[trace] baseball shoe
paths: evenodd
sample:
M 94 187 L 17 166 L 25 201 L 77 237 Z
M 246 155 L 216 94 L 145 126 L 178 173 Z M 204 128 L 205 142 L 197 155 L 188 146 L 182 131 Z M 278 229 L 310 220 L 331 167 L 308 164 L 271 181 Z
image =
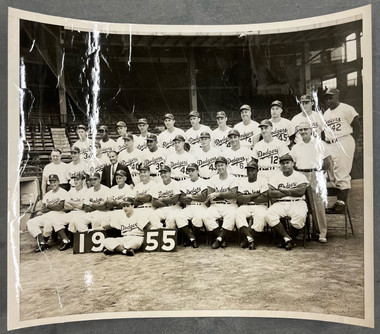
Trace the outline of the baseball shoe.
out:
M 114 252 L 107 249 L 104 249 L 103 252 L 105 255 L 110 255 L 114 254 Z
M 289 251 L 289 250 L 293 249 L 294 245 L 292 240 L 289 240 L 285 242 L 285 250 Z
M 183 245 L 184 247 L 188 247 L 192 245 L 191 241 L 189 240 L 185 241 L 184 240 Z
M 241 245 L 240 243 L 241 248 L 248 248 L 249 244 L 247 239 L 244 239 L 241 243 Z
M 249 242 L 248 245 L 249 250 L 253 250 L 257 248 L 256 247 L 254 241 L 253 240 Z
M 50 248 L 50 246 L 48 244 L 44 243 L 38 243 L 38 244 L 35 250 L 34 251 L 35 253 L 42 252 Z
M 126 251 L 126 255 L 129 256 L 134 256 L 134 250 L 132 249 L 127 249 Z
M 285 246 L 286 244 L 284 240 L 282 243 L 278 244 L 278 248 L 285 248 Z
M 70 243 L 62 243 L 62 244 L 59 249 L 60 251 L 64 251 L 70 248 Z
M 321 243 L 327 243 L 327 239 L 323 237 L 319 237 L 318 241 Z
M 216 249 L 220 248 L 221 244 L 221 243 L 217 238 L 212 245 L 212 247 L 211 245 L 212 249 Z
M 226 248 L 227 246 L 227 242 L 224 240 L 222 240 L 221 245 L 222 248 Z
M 191 244 L 193 248 L 199 248 L 199 246 L 196 240 L 194 239 L 195 240 L 191 241 Z

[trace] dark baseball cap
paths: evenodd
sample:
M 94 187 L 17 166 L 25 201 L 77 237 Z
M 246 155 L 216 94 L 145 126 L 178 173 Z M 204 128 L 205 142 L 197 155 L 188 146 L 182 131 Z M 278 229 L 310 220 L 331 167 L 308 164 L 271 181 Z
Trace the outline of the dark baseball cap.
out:
M 138 124 L 148 124 L 148 122 L 146 118 L 140 118 L 137 123 Z
M 99 178 L 100 180 L 100 174 L 97 172 L 93 173 L 93 174 L 89 176 L 89 179 L 98 179 Z
M 260 128 L 269 126 L 273 127 L 273 125 L 271 121 L 267 119 L 265 119 L 261 121 L 259 126 L 258 127 Z
M 123 170 L 118 170 L 117 172 L 116 170 L 115 176 L 121 176 L 126 177 L 127 175 L 125 171 Z
M 48 181 L 59 181 L 59 179 L 58 175 L 54 174 L 50 174 L 48 179 L 50 180 Z
M 279 158 L 279 160 L 280 162 L 285 161 L 294 161 L 293 158 L 290 154 L 286 154 L 282 156 Z
M 211 138 L 210 134 L 207 132 L 202 132 L 199 137 L 202 138 Z
M 192 116 L 196 117 L 200 117 L 200 114 L 196 111 L 191 111 L 188 116 L 189 117 L 194 117 Z
M 199 168 L 197 164 L 195 163 L 191 163 L 187 165 L 186 170 L 192 169 L 197 170 L 199 170 Z
M 181 135 L 177 135 L 173 140 L 174 141 L 181 141 L 185 142 L 185 138 Z
M 169 113 L 168 113 L 164 115 L 164 120 L 168 118 L 174 120 L 175 119 L 173 114 Z
M 70 151 L 72 154 L 74 152 L 79 154 L 80 153 L 80 149 L 76 146 L 73 146 Z
M 215 161 L 215 166 L 217 163 L 221 163 L 228 164 L 228 162 L 226 158 L 221 156 L 217 157 Z
M 141 163 L 138 167 L 137 170 L 140 171 L 150 171 L 150 167 L 145 165 L 146 164 Z
M 85 129 L 83 130 L 87 131 L 87 127 L 84 125 L 82 124 L 77 126 L 77 130 L 80 129 Z
M 133 140 L 134 140 L 133 135 L 129 133 L 127 133 L 124 137 L 123 135 L 123 139 L 128 141 Z
M 71 179 L 85 179 L 86 177 L 85 173 L 81 172 L 75 172 L 71 177 Z
M 335 88 L 330 88 L 332 89 L 328 89 L 325 94 L 326 95 L 339 95 L 339 90 Z
M 103 130 L 107 132 L 108 132 L 108 127 L 105 125 L 101 125 L 99 128 L 99 130 Z
M 157 136 L 154 134 L 148 134 L 146 140 L 149 141 L 157 141 Z
M 222 117 L 226 117 L 226 113 L 223 111 L 218 111 L 216 115 L 216 118 Z
M 281 101 L 277 100 L 273 101 L 270 106 L 270 107 L 275 106 L 280 106 L 278 107 L 283 108 L 283 105 Z
M 162 172 L 171 172 L 171 168 L 169 166 L 165 165 L 164 165 L 160 168 L 159 172 L 161 173 Z
M 256 168 L 257 170 L 258 166 L 258 163 L 256 161 L 252 160 L 249 162 L 248 162 L 246 167 L 244 168 Z
M 124 199 L 120 204 L 121 208 L 122 207 L 129 205 L 134 205 L 134 201 L 135 202 L 133 198 L 132 197 L 128 197 Z
M 308 94 L 304 94 L 306 95 L 302 95 L 300 99 L 301 103 L 303 101 L 311 101 L 311 96 Z
M 126 127 L 126 123 L 122 121 L 120 121 L 115 125 L 118 127 Z
M 248 110 L 251 111 L 251 107 L 249 105 L 245 104 L 241 106 L 239 110 L 240 110 L 240 112 L 244 110 Z
M 233 135 L 240 136 L 240 135 L 239 131 L 235 129 L 231 129 L 228 133 L 228 137 L 229 137 Z

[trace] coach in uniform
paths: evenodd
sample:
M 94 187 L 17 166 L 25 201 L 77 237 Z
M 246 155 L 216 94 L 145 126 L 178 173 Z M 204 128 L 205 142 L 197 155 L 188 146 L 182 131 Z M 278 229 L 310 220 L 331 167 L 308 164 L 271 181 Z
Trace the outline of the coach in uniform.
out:
M 234 127 L 240 134 L 241 145 L 251 149 L 259 140 L 260 136 L 260 131 L 258 127 L 259 124 L 251 119 L 252 112 L 251 111 L 251 107 L 248 105 L 243 105 L 240 107 L 240 111 L 242 122 L 238 123 Z
M 294 132 L 290 120 L 281 117 L 283 110 L 283 105 L 281 101 L 277 100 L 271 103 L 270 112 L 271 110 L 271 118 L 270 120 L 273 126 L 272 129 L 272 137 L 280 140 L 285 142 L 287 146 L 291 145 L 289 137 L 293 135 Z
M 230 147 L 229 139 L 228 138 L 228 134 L 231 129 L 233 129 L 226 125 L 227 120 L 226 113 L 223 111 L 219 111 L 216 115 L 216 119 L 218 126 L 212 133 L 212 135 L 214 142 L 215 147 L 219 148 L 222 152 L 224 151 L 226 147 Z
M 211 178 L 212 176 L 216 175 L 215 160 L 221 153 L 219 149 L 211 146 L 211 137 L 209 132 L 202 132 L 200 135 L 201 148 L 194 149 L 193 153 L 196 159 L 197 164 L 199 168 L 199 176 L 207 180 Z
M 168 154 L 174 152 L 174 138 L 175 138 L 179 135 L 180 135 L 185 138 L 186 138 L 186 136 L 185 132 L 181 129 L 174 126 L 175 122 L 175 118 L 174 118 L 173 114 L 169 113 L 164 115 L 164 123 L 166 128 L 163 132 L 159 134 L 158 139 L 158 146 L 168 150 Z
M 330 180 L 334 186 L 340 189 L 337 200 L 333 207 L 336 213 L 343 213 L 345 204 L 347 200 L 349 190 L 351 187 L 351 178 L 350 174 L 352 167 L 355 149 L 355 140 L 359 137 L 360 131 L 360 127 L 358 114 L 353 107 L 339 101 L 339 90 L 334 88 L 328 90 L 325 94 L 326 104 L 328 108 L 324 114 L 324 118 L 328 127 L 325 131 L 325 138 L 333 163 L 333 175 L 329 174 Z
M 266 179 L 258 177 L 258 164 L 254 161 L 250 161 L 246 166 L 248 181 L 244 179 L 240 179 L 239 182 L 237 198 L 237 203 L 239 207 L 236 211 L 236 226 L 245 237 L 242 242 L 241 247 L 246 249 L 247 247 L 251 250 L 255 249 L 254 238 L 255 232 L 264 232 L 265 223 L 265 219 L 264 219 L 267 208 L 268 200 L 268 184 Z M 253 217 L 253 223 L 250 228 L 246 218 L 250 217 Z
M 309 183 L 305 176 L 299 172 L 294 171 L 294 162 L 292 157 L 290 154 L 286 154 L 280 157 L 281 171 L 270 178 L 268 186 L 269 188 L 269 197 L 273 203 L 266 212 L 265 216 L 265 220 L 285 241 L 279 246 L 287 250 L 291 250 L 295 245 L 294 241 L 300 230 L 304 227 L 307 213 L 307 206 L 305 200 L 305 192 Z M 288 216 L 291 218 L 290 235 L 286 232 L 284 227 L 280 221 L 280 217 Z
M 168 151 L 162 148 L 157 146 L 157 136 L 154 134 L 149 134 L 146 139 L 147 143 L 147 147 L 148 149 L 144 151 L 143 160 L 144 165 L 150 168 L 150 174 L 151 178 L 155 181 L 160 181 L 159 172 L 166 160 Z
M 62 153 L 60 149 L 53 149 L 51 152 L 51 160 L 52 162 L 46 165 L 43 170 L 41 186 L 42 196 L 43 197 L 49 189 L 48 188 L 50 185 L 48 181 L 48 176 L 52 174 L 56 174 L 60 180 L 60 185 L 63 189 L 68 190 L 71 188 L 68 182 L 67 168 L 67 164 L 61 161 L 61 157 Z
M 200 137 L 201 133 L 206 132 L 210 133 L 212 132 L 210 128 L 210 127 L 200 124 L 200 116 L 198 112 L 196 111 L 191 111 L 188 116 L 192 127 L 185 132 L 187 140 L 190 145 L 190 150 L 197 149 L 201 147 L 200 142 Z

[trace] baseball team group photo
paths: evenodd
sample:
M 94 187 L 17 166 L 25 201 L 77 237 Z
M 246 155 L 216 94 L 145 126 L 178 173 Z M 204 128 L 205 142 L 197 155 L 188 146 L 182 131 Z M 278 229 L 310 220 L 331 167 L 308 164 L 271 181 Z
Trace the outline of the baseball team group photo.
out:
M 181 30 L 159 33 L 106 31 L 97 25 L 91 30 L 24 20 L 20 22 L 19 49 L 19 108 L 18 183 L 19 195 L 18 216 L 19 264 L 19 320 L 32 323 L 36 320 L 70 319 L 72 315 L 108 314 L 111 318 L 118 312 L 150 312 L 191 311 L 193 315 L 208 310 L 280 311 L 365 319 L 365 223 L 365 178 L 365 108 L 363 102 L 363 20 L 351 19 L 342 23 L 284 32 L 238 33 L 234 31 L 185 33 Z

